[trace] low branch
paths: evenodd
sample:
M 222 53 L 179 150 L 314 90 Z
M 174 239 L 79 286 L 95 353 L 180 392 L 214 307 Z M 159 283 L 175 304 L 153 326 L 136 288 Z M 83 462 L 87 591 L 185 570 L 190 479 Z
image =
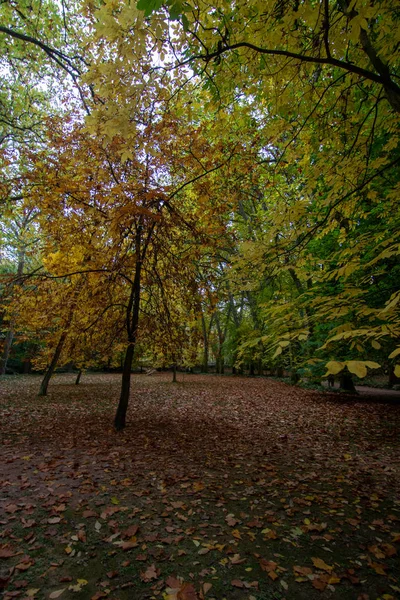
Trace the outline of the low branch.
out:
M 330 54 L 325 57 L 311 56 L 285 50 L 274 49 L 261 47 L 249 42 L 236 42 L 238 43 L 221 45 L 215 51 L 192 56 L 185 60 L 180 62 L 175 66 L 183 66 L 191 63 L 197 60 L 202 60 L 208 63 L 213 60 L 218 58 L 227 53 L 242 48 L 246 48 L 260 54 L 274 56 L 281 56 L 287 58 L 296 60 L 300 62 L 333 66 L 354 74 L 358 75 L 363 78 L 377 83 L 383 86 L 387 94 L 387 98 L 392 107 L 396 112 L 400 112 L 400 88 L 391 78 L 388 70 L 382 75 L 356 65 L 350 62 L 333 58 Z

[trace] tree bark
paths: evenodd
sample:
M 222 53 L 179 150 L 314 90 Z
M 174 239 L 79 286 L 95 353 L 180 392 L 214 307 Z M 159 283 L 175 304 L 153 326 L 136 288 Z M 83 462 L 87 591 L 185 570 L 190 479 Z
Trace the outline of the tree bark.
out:
M 10 323 L 8 332 L 7 332 L 2 355 L 0 361 L 0 376 L 5 374 L 10 353 L 14 337 L 15 329 L 15 319 L 16 318 L 12 317 Z M 15 282 L 11 285 L 19 285 L 24 268 L 25 262 L 25 248 L 24 248 L 18 252 L 18 264 Z
M 76 385 L 79 385 L 82 373 L 82 369 L 80 369 L 77 375 L 75 382 Z
M 204 313 L 202 313 L 202 320 L 203 342 L 203 357 L 202 372 L 206 373 L 208 372 L 209 350 L 209 335 L 212 327 L 213 315 L 211 317 L 209 326 L 207 331 L 206 321 L 205 320 Z
M 57 363 L 61 354 L 64 343 L 67 336 L 67 331 L 64 331 L 61 335 L 53 356 L 52 360 L 42 380 L 38 396 L 46 396 L 49 383 L 57 365 Z
M 393 386 L 394 385 L 398 385 L 400 382 L 400 378 L 397 377 L 394 372 L 394 366 L 390 366 L 389 371 L 389 375 L 388 384 L 391 389 Z
M 356 393 L 356 391 L 352 377 L 353 376 L 349 373 L 344 373 L 342 372 L 340 376 L 340 387 L 342 390 L 347 391 L 352 393 Z
M 114 426 L 118 431 L 123 429 L 126 424 L 126 416 L 129 400 L 130 390 L 131 372 L 133 359 L 134 355 L 135 345 L 134 343 L 130 343 L 127 348 L 125 355 L 122 376 L 122 382 L 120 398 L 114 422 Z
M 2 355 L 0 359 L 0 376 L 5 374 L 10 353 L 14 336 L 14 322 L 10 323 L 10 328 L 7 333 L 5 338 L 4 347 Z
M 122 430 L 126 424 L 126 415 L 129 401 L 131 376 L 132 365 L 135 351 L 140 311 L 141 287 L 141 279 L 142 265 L 147 246 L 145 242 L 143 252 L 141 251 L 142 237 L 142 228 L 139 224 L 137 228 L 135 240 L 136 263 L 134 279 L 132 283 L 129 301 L 126 310 L 126 323 L 128 338 L 128 345 L 124 360 L 122 376 L 121 392 L 119 402 L 114 421 L 114 425 L 117 431 Z M 147 241 L 149 241 L 151 236 L 152 230 L 150 230 Z
M 172 382 L 175 383 L 177 382 L 177 368 L 175 363 L 173 366 L 173 377 Z

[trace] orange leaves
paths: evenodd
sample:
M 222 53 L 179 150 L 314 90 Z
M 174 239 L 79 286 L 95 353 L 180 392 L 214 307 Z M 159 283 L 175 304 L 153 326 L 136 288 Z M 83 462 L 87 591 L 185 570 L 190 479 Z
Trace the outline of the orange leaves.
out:
M 319 558 L 312 557 L 312 561 L 315 567 L 321 570 L 327 571 L 328 573 L 332 572 L 333 568 L 333 567 L 325 563 L 325 561 Z
M 276 562 L 272 561 L 268 561 L 265 559 L 260 559 L 259 561 L 260 567 L 261 567 L 263 571 L 267 572 L 268 576 L 274 581 L 275 580 L 279 577 L 277 573 L 276 574 L 276 570 L 278 566 Z
M 240 531 L 238 529 L 234 529 L 232 532 L 233 537 L 236 537 L 234 538 L 241 540 L 239 539 L 243 539 L 242 538 Z
M 268 528 L 264 529 L 262 532 L 263 536 L 264 534 L 264 539 L 277 539 L 278 536 L 277 535 L 276 531 Z
M 295 574 L 303 577 L 307 577 L 308 575 L 312 574 L 312 569 L 308 568 L 310 567 L 293 566 L 293 570 Z

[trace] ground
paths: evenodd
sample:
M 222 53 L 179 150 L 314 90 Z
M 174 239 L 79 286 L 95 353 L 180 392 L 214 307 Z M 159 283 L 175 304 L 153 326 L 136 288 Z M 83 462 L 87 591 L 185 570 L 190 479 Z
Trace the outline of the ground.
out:
M 5 377 L 1 381 L 0 407 L 2 472 L 0 510 L 0 583 L 6 598 L 142 600 L 148 598 L 178 600 L 384 599 L 400 598 L 398 555 L 400 539 L 399 460 L 400 396 L 352 397 L 300 389 L 265 378 L 224 377 L 180 374 L 178 384 L 171 383 L 171 373 L 135 376 L 126 430 L 118 433 L 111 428 L 120 384 L 119 375 L 84 375 L 79 386 L 74 385 L 74 375 L 56 375 L 45 398 L 36 397 L 40 379 L 34 376 Z

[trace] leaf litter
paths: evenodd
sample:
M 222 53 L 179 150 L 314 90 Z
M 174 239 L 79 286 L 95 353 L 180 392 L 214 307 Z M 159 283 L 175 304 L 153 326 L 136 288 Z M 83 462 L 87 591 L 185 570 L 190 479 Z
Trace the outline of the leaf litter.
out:
M 0 585 L 6 598 L 86 598 L 97 599 L 159 598 L 165 600 L 295 598 L 306 599 L 329 597 L 391 600 L 399 593 L 398 555 L 400 536 L 399 470 L 400 412 L 399 405 L 307 391 L 268 379 L 188 375 L 177 384 L 171 384 L 169 373 L 135 378 L 127 427 L 121 434 L 113 431 L 112 423 L 119 390 L 119 375 L 86 375 L 79 386 L 75 386 L 68 375 L 56 375 L 47 398 L 36 398 L 38 377 L 24 376 L 2 380 L 1 413 L 2 492 L 0 506 Z

